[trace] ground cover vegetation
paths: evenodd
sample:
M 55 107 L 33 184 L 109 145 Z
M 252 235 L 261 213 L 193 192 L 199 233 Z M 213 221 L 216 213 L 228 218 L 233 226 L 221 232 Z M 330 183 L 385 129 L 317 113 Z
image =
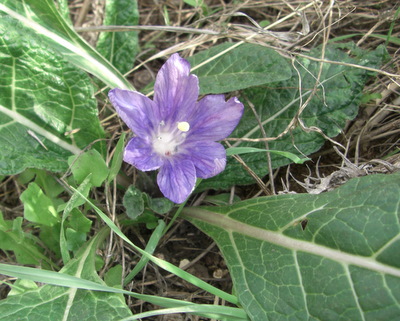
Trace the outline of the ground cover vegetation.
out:
M 400 226 L 399 81 L 400 7 L 392 1 L 231 1 L 209 0 L 160 1 L 108 0 L 0 0 L 0 320 L 19 320 L 395 320 L 400 314 Z

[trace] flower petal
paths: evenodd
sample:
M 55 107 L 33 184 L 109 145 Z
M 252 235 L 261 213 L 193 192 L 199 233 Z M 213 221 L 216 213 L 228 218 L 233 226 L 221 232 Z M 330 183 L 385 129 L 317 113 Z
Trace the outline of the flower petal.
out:
M 185 144 L 185 149 L 187 149 L 187 153 L 191 158 L 196 169 L 196 176 L 200 178 L 209 178 L 214 176 L 220 173 L 225 169 L 226 161 L 226 152 L 224 147 L 219 143 L 214 142 L 210 141 L 201 141 L 199 142 L 195 142 L 192 144 Z
M 135 137 L 130 140 L 125 149 L 124 156 L 124 161 L 134 166 L 138 169 L 142 171 L 148 171 L 155 170 L 161 167 L 163 163 L 163 159 L 156 153 L 154 152 L 152 147 L 148 141 L 143 139 L 139 137 Z
M 175 159 L 171 162 L 170 160 L 165 160 L 164 164 L 161 168 L 158 174 L 157 178 L 157 182 L 161 191 L 165 197 L 176 203 L 181 203 L 185 201 L 193 190 L 195 186 L 196 180 L 196 172 L 195 168 L 193 164 L 190 160 L 183 158 L 179 159 Z
M 154 130 L 155 126 L 157 126 L 161 120 L 156 117 L 156 107 L 153 101 L 139 92 L 137 92 L 115 88 L 115 89 L 110 90 L 109 95 L 110 100 L 113 105 L 122 119 L 135 134 L 140 137 L 148 137 Z
M 198 78 L 194 75 L 190 75 L 190 65 L 188 61 L 182 58 L 176 53 L 171 56 L 161 68 L 157 75 L 154 88 L 154 101 L 157 105 L 159 109 L 159 116 L 161 120 L 170 120 L 173 122 L 187 121 L 187 116 L 191 114 L 195 107 L 199 91 Z
M 235 97 L 234 97 L 225 102 L 224 95 L 208 95 L 199 101 L 197 107 L 196 112 L 190 122 L 191 126 L 191 130 L 189 131 L 188 140 L 206 140 L 217 141 L 225 138 L 229 136 L 238 124 L 243 113 L 244 105 Z

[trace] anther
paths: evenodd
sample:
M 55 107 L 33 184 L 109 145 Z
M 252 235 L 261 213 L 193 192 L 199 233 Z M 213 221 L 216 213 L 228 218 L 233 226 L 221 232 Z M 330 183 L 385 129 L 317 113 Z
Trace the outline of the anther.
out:
M 177 127 L 180 131 L 184 132 L 188 132 L 190 128 L 190 124 L 187 122 L 178 122 Z

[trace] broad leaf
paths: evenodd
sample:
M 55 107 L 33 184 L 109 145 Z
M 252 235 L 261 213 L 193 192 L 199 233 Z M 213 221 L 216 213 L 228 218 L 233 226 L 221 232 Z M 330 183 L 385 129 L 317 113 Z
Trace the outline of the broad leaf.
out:
M 320 128 L 327 136 L 332 137 L 338 135 L 348 120 L 353 119 L 357 114 L 364 86 L 372 72 L 343 65 L 325 63 L 322 67 L 321 75 L 316 92 L 300 116 L 307 128 L 313 126 Z M 244 103 L 247 99 L 252 102 L 263 125 L 267 137 L 276 137 L 286 130 L 302 103 L 308 99 L 316 83 L 316 79 L 319 73 L 320 63 L 304 58 L 300 58 L 295 65 L 301 76 L 301 89 L 299 89 L 299 79 L 297 73 L 293 70 L 293 77 L 288 80 L 277 82 L 269 85 L 244 90 L 241 99 Z M 291 129 L 280 139 L 269 142 L 268 149 L 289 152 L 297 155 L 301 158 L 316 151 L 321 147 L 325 140 L 321 135 L 315 132 L 306 132 L 298 126 Z M 325 53 L 327 59 L 371 67 L 380 67 L 386 56 L 386 50 L 381 46 L 371 53 L 357 48 L 353 45 L 346 44 L 343 49 L 338 45 L 327 45 Z M 228 188 L 235 184 L 247 184 L 254 183 L 253 179 L 234 158 L 228 157 L 228 164 L 226 170 L 216 177 L 204 180 L 199 189 L 214 188 Z M 251 108 L 247 107 L 238 128 L 232 133 L 231 137 L 246 138 L 262 138 L 258 122 Z M 267 159 L 265 153 L 253 153 L 241 156 L 246 164 L 258 175 L 263 178 L 268 172 Z M 275 154 L 271 154 L 273 169 L 291 163 L 288 158 Z M 266 148 L 265 143 L 233 142 L 233 147 L 245 147 Z M 320 57 L 321 53 L 319 47 L 311 52 L 310 56 Z M 350 49 L 352 57 L 347 54 Z
M 291 77 L 292 73 L 289 63 L 281 56 L 273 50 L 262 46 L 251 44 L 244 44 L 220 56 L 217 56 L 233 45 L 232 43 L 226 43 L 212 47 L 193 56 L 188 59 L 193 69 L 193 73 L 199 77 L 200 89 L 200 94 L 217 93 L 223 93 L 287 79 Z
M 222 207 L 186 208 L 183 214 L 217 242 L 229 267 L 240 302 L 253 321 L 266 320 L 396 320 L 400 314 L 400 209 L 399 205 L 400 183 L 400 174 L 378 175 L 354 179 L 334 191 L 318 195 L 302 194 L 291 194 L 257 198 Z
M 3 319 L 12 320 L 89 320 L 119 320 L 131 316 L 131 312 L 126 305 L 122 296 L 116 293 L 109 293 L 77 289 L 73 287 L 61 287 L 50 285 L 45 285 L 33 291 L 26 292 L 20 295 L 11 296 L 4 300 L 0 301 L 0 314 Z M 71 260 L 59 273 L 71 275 L 105 285 L 104 283 L 94 271 L 95 253 L 97 248 L 109 231 L 104 229 L 99 233 L 78 252 L 76 258 Z
M 117 87 L 127 89 L 133 88 L 127 80 L 120 74 L 118 70 L 114 67 L 103 57 L 80 37 L 57 9 L 52 0 L 20 0 L 14 1 L 0 0 L 0 10 L 17 20 L 21 22 L 41 36 L 43 41 L 59 51 L 67 60 L 94 75 L 111 87 Z M 21 32 L 20 37 L 26 36 Z
M 44 168 L 51 171 L 58 171 L 65 170 L 68 166 L 66 160 L 71 153 L 77 154 L 83 148 L 97 139 L 105 137 L 99 122 L 96 101 L 93 97 L 93 89 L 88 75 L 68 63 L 56 52 L 51 49 L 40 38 L 17 22 L 9 17 L 3 17 L 0 21 L 0 86 L 2 90 L 0 96 L 0 147 L 2 151 L 0 155 L 0 174 L 15 174 L 29 167 Z M 20 36 L 22 32 L 26 33 L 24 37 Z
M 20 198 L 24 206 L 24 218 L 29 221 L 35 223 L 48 226 L 52 226 L 59 222 L 60 218 L 50 197 L 49 198 L 35 182 L 31 182 L 26 190 L 21 194 Z
M 70 165 L 71 171 L 75 180 L 77 184 L 81 184 L 88 175 L 91 175 L 90 180 L 91 185 L 98 187 L 100 187 L 105 180 L 109 174 L 108 168 L 101 154 L 93 149 L 79 155 L 73 155 L 68 158 L 68 164 Z
M 124 195 L 123 200 L 123 204 L 125 208 L 127 216 L 131 219 L 134 220 L 143 213 L 144 209 L 144 193 L 143 193 L 133 185 L 129 186 Z
M 129 71 L 132 68 L 134 60 L 139 48 L 138 45 L 138 34 L 135 30 L 130 32 L 106 32 L 100 33 L 97 45 L 97 50 L 117 68 L 120 72 L 125 73 Z M 137 25 L 139 21 L 139 14 L 136 0 L 106 0 L 106 6 L 105 17 L 102 25 L 131 26 Z
M 4 220 L 2 213 L 0 211 L 0 249 L 4 251 L 13 251 L 18 263 L 23 264 L 41 265 L 45 268 L 56 267 L 49 258 L 42 253 L 43 251 L 35 242 L 36 238 L 22 229 L 22 217 L 15 218 L 14 220 Z

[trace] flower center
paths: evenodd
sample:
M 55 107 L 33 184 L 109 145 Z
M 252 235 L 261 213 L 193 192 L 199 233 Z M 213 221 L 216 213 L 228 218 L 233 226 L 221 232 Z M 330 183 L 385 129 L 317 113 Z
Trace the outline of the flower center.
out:
M 154 139 L 153 140 L 153 147 L 154 151 L 163 156 L 171 156 L 179 152 L 179 147 L 185 140 L 188 132 L 190 128 L 190 124 L 187 122 L 179 122 L 174 126 L 166 126 L 165 122 L 161 121 L 159 125 L 158 130 Z

